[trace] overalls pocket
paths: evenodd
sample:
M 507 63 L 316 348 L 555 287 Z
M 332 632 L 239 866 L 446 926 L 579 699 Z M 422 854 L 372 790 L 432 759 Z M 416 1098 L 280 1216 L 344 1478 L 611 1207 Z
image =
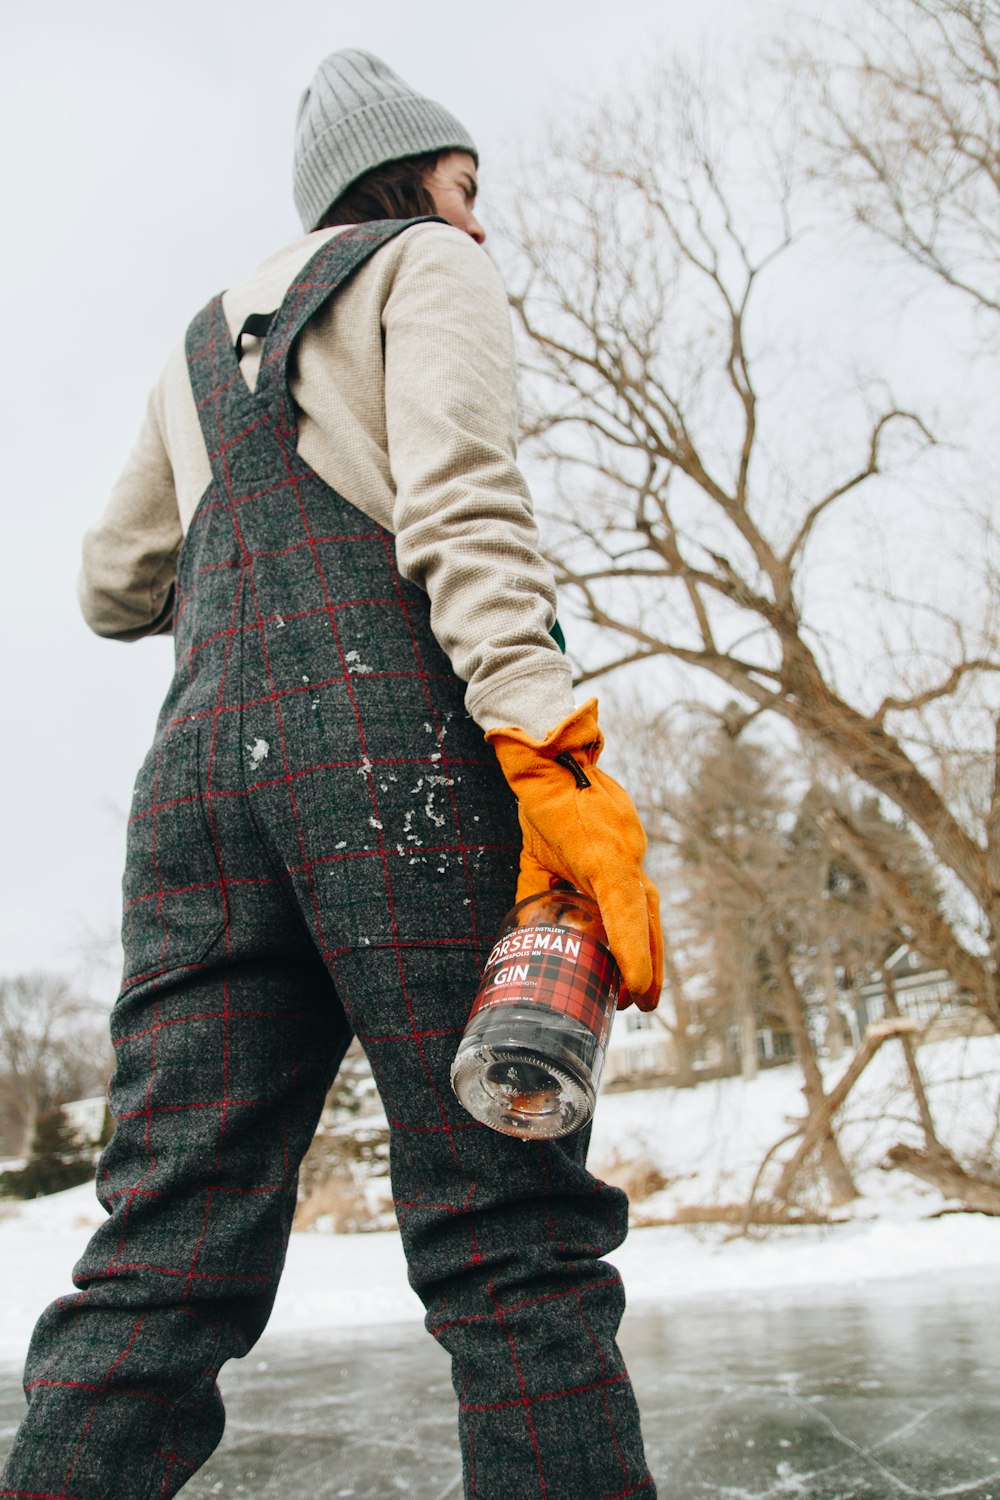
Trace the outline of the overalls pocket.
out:
M 202 730 L 199 722 L 168 728 L 157 740 L 145 760 L 137 780 L 130 819 L 124 883 L 123 943 L 125 954 L 123 990 L 143 980 L 204 962 L 224 934 L 226 913 L 225 894 L 211 828 L 202 794 Z

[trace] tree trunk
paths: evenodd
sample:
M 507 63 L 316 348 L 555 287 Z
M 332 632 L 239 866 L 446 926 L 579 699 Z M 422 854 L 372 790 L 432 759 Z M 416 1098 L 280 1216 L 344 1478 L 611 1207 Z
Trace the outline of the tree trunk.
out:
M 887 865 L 880 851 L 841 814 L 830 809 L 818 815 L 817 820 L 832 848 L 854 862 L 885 907 L 914 932 L 914 944 L 925 957 L 945 968 L 959 986 L 969 991 L 996 1029 L 1000 1031 L 1000 1005 L 997 1000 L 995 977 L 986 963 L 959 944 L 948 923 L 937 913 L 925 907 L 903 879 Z
M 937 1135 L 924 1084 L 916 1059 L 916 1050 L 911 1034 L 901 1033 L 900 1039 L 928 1151 L 933 1155 L 944 1150 Z M 881 973 L 886 997 L 886 1013 L 888 1017 L 898 1019 L 901 1015 L 896 997 L 893 977 L 888 968 L 883 966 Z
M 925 1152 L 903 1144 L 898 1144 L 890 1149 L 886 1158 L 887 1167 L 906 1171 L 938 1188 L 944 1196 L 958 1200 L 969 1208 L 993 1216 L 1000 1216 L 1000 1187 L 971 1177 L 947 1151 Z
M 748 986 L 744 984 L 741 989 L 739 1000 L 741 1047 L 741 1075 L 744 1082 L 754 1081 L 758 1074 L 758 1063 L 756 1045 L 756 1018 L 752 995 Z
M 14 1154 L 25 1157 L 30 1153 L 41 1108 L 43 1085 L 39 1078 L 29 1075 L 12 1079 L 9 1086 L 8 1103 L 16 1125 L 17 1137 Z
M 769 934 L 767 940 L 768 953 L 777 983 L 780 1002 L 803 1073 L 803 1085 L 809 1118 L 808 1135 L 814 1120 L 819 1122 L 813 1134 L 809 1153 L 818 1146 L 822 1168 L 827 1180 L 833 1205 L 840 1206 L 856 1198 L 858 1193 L 850 1172 L 843 1158 L 831 1124 L 833 1110 L 829 1109 L 816 1053 L 807 1027 L 804 1006 L 790 971 L 785 947 L 774 934 Z M 777 1195 L 786 1202 L 790 1189 L 783 1172 Z
M 664 974 L 668 994 L 674 1010 L 675 1024 L 665 1023 L 674 1043 L 676 1063 L 675 1085 L 681 1087 L 692 1086 L 695 1081 L 689 1037 L 691 1021 L 691 1011 L 685 993 L 670 938 L 664 929 Z
M 786 641 L 785 692 L 778 709 L 815 741 L 826 746 L 838 761 L 879 792 L 887 796 L 925 834 L 941 861 L 965 884 L 985 912 L 990 909 L 992 896 L 985 852 L 965 830 L 927 779 L 915 766 L 898 740 L 838 697 L 824 679 L 816 661 L 795 630 Z
M 826 1043 L 827 1053 L 832 1061 L 839 1061 L 844 1051 L 843 1029 L 839 1006 L 839 994 L 837 989 L 835 967 L 825 934 L 821 944 L 822 962 L 822 977 L 826 1018 Z
M 829 914 L 829 901 L 824 902 L 824 897 L 829 895 L 831 860 L 827 858 L 819 861 L 819 881 L 817 893 L 817 909 L 821 912 L 819 942 L 821 977 L 824 994 L 824 1005 L 826 1017 L 826 1051 L 832 1061 L 839 1061 L 844 1051 L 843 1028 L 839 1008 L 839 994 L 832 948 Z

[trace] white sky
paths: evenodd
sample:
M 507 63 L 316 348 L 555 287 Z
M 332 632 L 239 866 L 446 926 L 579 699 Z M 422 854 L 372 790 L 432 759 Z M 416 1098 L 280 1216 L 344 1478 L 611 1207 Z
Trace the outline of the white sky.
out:
M 373 50 L 422 91 L 444 102 L 469 128 L 481 149 L 484 217 L 488 224 L 492 165 L 541 140 L 545 121 L 654 55 L 704 43 L 712 50 L 775 27 L 786 6 L 769 0 L 504 0 L 392 0 L 361 7 L 311 0 L 180 0 L 152 7 L 131 0 L 57 1 L 8 10 L 0 68 L 0 180 L 3 208 L 4 359 L 0 376 L 0 483 L 7 531 L 0 562 L 0 848 L 0 975 L 30 968 L 75 969 L 88 934 L 105 937 L 117 928 L 121 853 L 132 778 L 145 752 L 170 671 L 170 643 L 160 640 L 125 646 L 91 637 L 76 610 L 75 583 L 81 533 L 97 515 L 135 436 L 148 392 L 168 351 L 202 303 L 298 232 L 290 191 L 291 136 L 298 96 L 324 53 L 348 44 Z M 795 0 L 799 11 L 836 10 L 836 0 Z

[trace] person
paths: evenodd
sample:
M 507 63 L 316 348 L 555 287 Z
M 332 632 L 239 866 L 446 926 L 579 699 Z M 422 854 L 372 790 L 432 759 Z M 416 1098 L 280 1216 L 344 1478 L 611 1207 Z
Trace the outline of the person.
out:
M 98 1194 L 108 1213 L 73 1272 L 76 1290 L 42 1313 L 26 1359 L 27 1411 L 0 1483 L 0 1495 L 126 1500 L 173 1496 L 219 1443 L 224 1421 L 217 1371 L 256 1342 L 271 1311 L 295 1207 L 298 1167 L 352 1033 L 368 1054 L 390 1126 L 393 1198 L 411 1278 L 431 1332 L 452 1356 L 466 1496 L 596 1500 L 654 1494 L 632 1389 L 615 1340 L 624 1300 L 619 1275 L 603 1258 L 626 1234 L 626 1198 L 586 1172 L 587 1133 L 529 1146 L 478 1125 L 450 1093 L 449 1072 L 485 956 L 510 901 L 567 879 L 596 897 L 631 999 L 656 1004 L 661 952 L 656 890 L 641 868 L 645 838 L 628 795 L 596 765 L 603 743 L 594 702 L 575 704 L 568 665 L 554 638 L 555 594 L 515 455 L 514 360 L 507 303 L 475 213 L 478 155 L 465 127 L 370 54 L 352 48 L 326 57 L 304 95 L 297 120 L 293 191 L 306 233 L 197 315 L 155 387 L 137 444 L 84 551 L 80 602 L 97 633 L 124 641 L 172 629 L 177 667 L 134 792 L 124 880 L 124 976 L 112 1017 L 114 1133 L 98 1168 Z

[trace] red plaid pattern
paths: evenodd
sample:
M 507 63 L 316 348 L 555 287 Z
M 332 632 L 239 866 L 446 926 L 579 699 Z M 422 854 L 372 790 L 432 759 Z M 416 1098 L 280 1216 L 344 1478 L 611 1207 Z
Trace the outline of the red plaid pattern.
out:
M 607 1038 L 621 983 L 620 969 L 609 950 L 590 935 L 573 929 L 541 924 L 516 928 L 511 935 L 517 942 L 510 950 L 498 943 L 489 960 L 471 1014 L 501 1005 L 533 1004 L 563 1014 L 585 1025 L 603 1047 Z M 552 951 L 553 939 L 559 942 L 558 951 Z
M 393 1189 L 411 1280 L 428 1308 L 428 1327 L 453 1356 L 467 1496 L 483 1500 L 598 1500 L 652 1493 L 634 1401 L 614 1338 L 623 1303 L 618 1275 L 600 1259 L 626 1232 L 626 1201 L 585 1172 L 585 1136 L 530 1149 L 475 1124 L 451 1095 L 448 1074 L 481 966 L 513 892 L 519 842 L 514 808 L 494 758 L 463 706 L 463 690 L 430 631 L 428 599 L 397 574 L 392 539 L 328 487 L 298 458 L 287 374 L 297 335 L 343 281 L 405 222 L 352 229 L 324 246 L 290 290 L 266 340 L 257 395 L 246 390 L 217 298 L 190 328 L 187 359 L 214 475 L 183 545 L 176 586 L 176 673 L 135 790 L 124 887 L 125 978 L 111 1022 L 117 1065 L 110 1095 L 117 1128 L 99 1169 L 99 1194 L 109 1214 L 73 1273 L 77 1291 L 49 1307 L 35 1330 L 25 1372 L 29 1407 L 0 1484 L 6 1500 L 168 1500 L 213 1450 L 224 1426 L 216 1375 L 224 1360 L 247 1352 L 266 1324 L 283 1262 L 301 1159 L 352 1029 L 366 1047 L 390 1122 Z

